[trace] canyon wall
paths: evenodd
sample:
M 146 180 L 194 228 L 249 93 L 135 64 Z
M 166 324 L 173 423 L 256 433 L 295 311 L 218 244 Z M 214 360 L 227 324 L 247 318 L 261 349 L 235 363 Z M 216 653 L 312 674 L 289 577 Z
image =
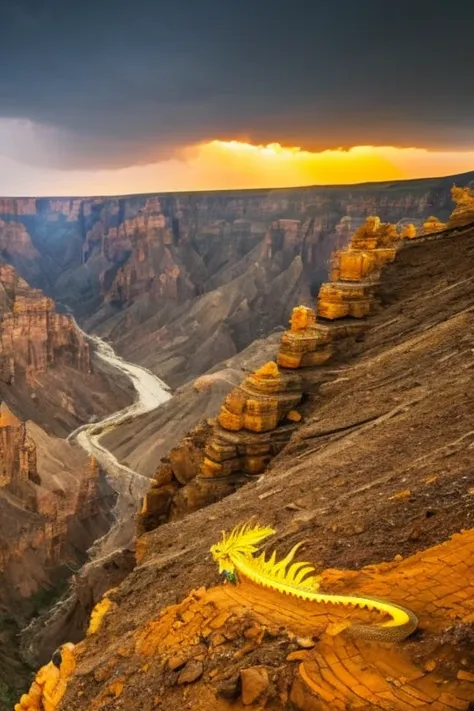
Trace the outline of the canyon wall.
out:
M 30 287 L 11 265 L 0 261 L 0 636 L 2 651 L 0 678 L 0 708 L 4 708 L 3 690 L 24 683 L 25 667 L 18 659 L 18 631 L 51 600 L 74 570 L 82 565 L 93 542 L 109 529 L 115 497 L 105 479 L 104 472 L 78 448 L 69 444 L 65 437 L 79 425 L 129 403 L 131 399 L 130 384 L 94 366 L 89 346 L 69 316 L 56 310 L 53 300 L 38 289 Z M 15 234 L 23 235 L 25 231 L 17 229 Z
M 346 244 L 353 232 L 371 213 L 393 223 L 408 220 L 419 227 L 432 212 L 444 220 L 450 212 L 450 189 L 454 181 L 461 187 L 472 182 L 473 173 L 451 178 L 351 186 L 148 195 L 113 198 L 55 199 L 13 199 L 0 201 L 0 253 L 27 281 L 71 308 L 92 329 L 111 338 L 126 357 L 146 365 L 174 387 L 206 371 L 218 361 L 231 357 L 255 340 L 287 322 L 293 305 L 310 302 L 327 276 L 329 255 Z
M 38 289 L 32 289 L 18 274 L 12 266 L 0 263 L 0 378 L 6 383 L 12 382 L 21 372 L 30 380 L 34 380 L 35 376 L 62 362 L 67 363 L 78 370 L 88 372 L 91 368 L 89 347 L 87 343 L 79 334 L 70 318 L 65 315 L 56 312 L 53 300 L 47 297 Z

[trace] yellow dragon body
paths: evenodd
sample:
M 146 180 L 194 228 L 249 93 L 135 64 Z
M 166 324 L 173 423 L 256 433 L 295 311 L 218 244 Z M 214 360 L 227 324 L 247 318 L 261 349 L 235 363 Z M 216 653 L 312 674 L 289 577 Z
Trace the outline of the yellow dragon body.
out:
M 315 568 L 307 562 L 293 562 L 294 556 L 303 543 L 296 544 L 284 559 L 276 561 L 276 550 L 267 561 L 264 553 L 254 556 L 264 539 L 275 533 L 274 529 L 248 523 L 237 527 L 229 534 L 223 532 L 221 541 L 211 547 L 210 551 L 219 568 L 219 572 L 231 580 L 236 580 L 237 573 L 257 584 L 300 599 L 326 604 L 358 607 L 377 611 L 391 618 L 379 624 L 351 624 L 347 630 L 355 636 L 376 641 L 389 642 L 398 642 L 403 640 L 415 630 L 418 624 L 417 618 L 412 612 L 397 604 L 367 596 L 331 594 L 319 592 L 319 576 L 313 575 Z

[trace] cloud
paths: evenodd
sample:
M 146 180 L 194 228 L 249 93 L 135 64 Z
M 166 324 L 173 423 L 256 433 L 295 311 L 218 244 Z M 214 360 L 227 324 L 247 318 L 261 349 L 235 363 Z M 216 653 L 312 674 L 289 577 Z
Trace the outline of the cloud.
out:
M 0 118 L 28 122 L 28 143 L 11 146 L 0 130 L 0 152 L 30 165 L 76 170 L 129 167 L 173 158 L 186 146 L 209 141 L 238 139 L 263 144 L 276 141 L 314 151 L 353 145 L 421 145 L 429 148 L 474 149 L 474 96 L 471 90 L 471 30 L 474 6 L 467 5 L 461 11 L 431 0 L 399 0 L 391 5 L 375 0 L 341 0 L 337 3 L 309 2 L 305 0 L 184 0 L 175 3 L 168 0 L 84 0 L 80 3 L 61 0 L 16 0 L 0 9 Z

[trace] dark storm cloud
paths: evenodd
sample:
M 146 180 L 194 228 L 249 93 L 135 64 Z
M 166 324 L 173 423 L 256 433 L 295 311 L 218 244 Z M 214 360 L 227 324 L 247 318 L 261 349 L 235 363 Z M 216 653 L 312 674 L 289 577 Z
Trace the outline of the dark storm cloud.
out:
M 464 1 L 450 4 L 443 0 L 405 0 L 389 3 L 378 0 L 143 0 L 13 0 L 0 11 L 0 117 L 29 119 L 37 125 L 31 143 L 5 147 L 33 163 L 45 159 L 66 167 L 119 166 L 171 155 L 178 147 L 203 140 L 246 137 L 254 141 L 279 141 L 316 149 L 357 144 L 387 144 L 461 148 L 474 145 L 474 95 L 472 91 L 472 45 L 473 5 Z

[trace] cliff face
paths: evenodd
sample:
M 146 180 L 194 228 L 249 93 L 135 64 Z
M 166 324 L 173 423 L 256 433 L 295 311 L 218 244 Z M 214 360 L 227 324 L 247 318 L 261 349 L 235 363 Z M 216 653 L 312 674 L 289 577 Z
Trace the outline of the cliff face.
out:
M 57 363 L 66 363 L 78 370 L 88 372 L 91 368 L 88 344 L 78 334 L 70 318 L 56 312 L 54 302 L 37 289 L 32 289 L 17 273 L 10 265 L 0 264 L 0 378 L 6 383 L 12 382 L 21 373 L 26 375 L 27 380 L 33 380 L 38 373 L 43 373 Z
M 113 338 L 123 354 L 152 368 L 173 387 L 207 370 L 218 361 L 230 357 L 273 328 L 287 322 L 293 305 L 309 302 L 325 278 L 330 254 L 347 243 L 351 234 L 370 213 L 394 223 L 407 219 L 419 226 L 432 212 L 444 220 L 450 212 L 450 189 L 454 180 L 460 187 L 470 184 L 472 173 L 452 178 L 344 187 L 263 190 L 217 193 L 148 195 L 119 198 L 69 199 L 14 199 L 0 201 L 0 247 L 6 260 L 17 267 L 22 276 L 58 301 L 69 305 L 78 316 L 88 319 L 87 326 Z
M 14 493 L 21 494 L 27 482 L 32 481 L 36 483 L 40 483 L 37 471 L 36 444 L 27 434 L 25 424 L 18 419 L 3 402 L 0 407 L 0 488 L 7 487 Z
M 82 564 L 92 543 L 107 531 L 111 521 L 114 493 L 106 483 L 103 472 L 80 450 L 71 446 L 64 438 L 74 429 L 94 416 L 104 415 L 130 402 L 129 386 L 119 378 L 112 379 L 99 365 L 93 370 L 89 345 L 78 332 L 69 316 L 56 312 L 54 302 L 38 289 L 30 287 L 11 265 L 0 262 L 0 593 L 2 662 L 0 676 L 0 709 L 4 687 L 24 683 L 25 667 L 17 660 L 18 630 L 42 607 L 41 600 L 54 596 L 57 586 L 70 576 L 68 565 L 74 569 Z M 24 237 L 27 232 L 17 226 L 16 232 L 9 232 L 6 244 L 10 247 L 16 245 L 14 234 Z

